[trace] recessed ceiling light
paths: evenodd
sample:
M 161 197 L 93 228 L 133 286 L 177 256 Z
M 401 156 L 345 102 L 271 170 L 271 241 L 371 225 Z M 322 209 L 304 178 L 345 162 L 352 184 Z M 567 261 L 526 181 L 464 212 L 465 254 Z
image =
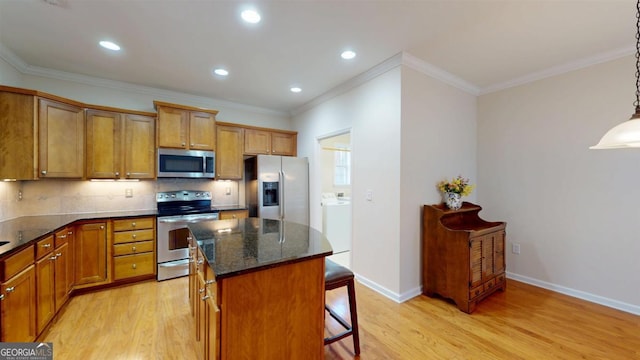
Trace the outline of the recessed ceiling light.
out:
M 120 46 L 110 41 L 100 41 L 99 44 L 103 47 L 107 49 L 115 51 L 119 51 L 121 49 Z
M 302 91 L 303 90 L 299 87 L 292 87 L 291 86 L 290 91 L 294 93 L 298 93 Z
M 244 21 L 253 24 L 255 24 L 261 21 L 261 16 L 256 10 L 252 9 L 249 9 L 242 11 L 241 16 Z
M 218 68 L 214 70 L 214 72 L 215 74 L 221 76 L 226 76 L 230 73 L 225 69 L 221 68 Z
M 352 59 L 356 57 L 356 53 L 354 51 L 348 50 L 343 52 L 342 51 L 341 57 L 344 59 L 348 60 Z

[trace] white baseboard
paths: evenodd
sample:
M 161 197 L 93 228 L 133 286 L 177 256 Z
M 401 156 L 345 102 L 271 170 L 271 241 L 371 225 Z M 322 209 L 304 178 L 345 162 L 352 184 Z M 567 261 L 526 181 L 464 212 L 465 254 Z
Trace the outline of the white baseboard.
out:
M 399 294 L 384 287 L 360 275 L 355 274 L 356 280 L 362 284 L 397 303 L 401 303 L 421 294 L 421 287 L 414 288 L 401 294 Z
M 635 305 L 570 288 L 547 282 L 511 272 L 506 272 L 507 278 L 522 282 L 573 297 L 605 306 L 626 312 L 636 315 L 640 315 L 640 306 Z M 397 303 L 402 303 L 422 293 L 421 287 L 417 287 L 401 294 L 392 291 L 363 276 L 356 274 L 355 276 L 358 281 L 369 288 L 390 299 Z
M 507 278 L 515 280 L 535 286 L 547 289 L 556 292 L 577 298 L 612 308 L 636 315 L 640 315 L 640 306 L 635 305 L 608 298 L 578 290 L 543 281 L 522 275 L 517 274 L 510 272 L 506 272 Z

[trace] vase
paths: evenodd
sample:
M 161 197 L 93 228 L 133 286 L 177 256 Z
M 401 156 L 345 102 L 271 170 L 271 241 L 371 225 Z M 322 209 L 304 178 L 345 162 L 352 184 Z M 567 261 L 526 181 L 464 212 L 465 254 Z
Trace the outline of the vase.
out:
M 452 192 L 445 192 L 444 195 L 444 199 L 445 203 L 449 209 L 455 210 L 459 210 L 462 206 L 462 199 L 461 194 Z

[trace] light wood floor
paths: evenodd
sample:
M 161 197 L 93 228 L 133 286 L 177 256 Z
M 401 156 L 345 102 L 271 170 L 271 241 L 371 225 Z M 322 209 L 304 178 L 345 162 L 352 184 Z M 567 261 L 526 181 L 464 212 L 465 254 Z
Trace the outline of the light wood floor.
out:
M 467 315 L 445 300 L 419 296 L 402 304 L 398 304 L 357 283 L 356 289 L 361 338 L 361 359 L 611 359 L 640 359 L 640 317 L 509 280 L 507 291 L 493 295 L 480 304 L 472 315 Z M 187 278 L 181 278 L 162 282 L 148 282 L 74 297 L 43 340 L 54 343 L 55 359 L 195 359 L 193 329 L 187 297 Z M 353 356 L 351 337 L 325 347 L 325 359 L 359 359 Z M 343 313 L 348 312 L 346 292 L 338 288 L 327 295 L 327 302 Z M 331 320 L 327 320 L 327 333 L 340 329 Z

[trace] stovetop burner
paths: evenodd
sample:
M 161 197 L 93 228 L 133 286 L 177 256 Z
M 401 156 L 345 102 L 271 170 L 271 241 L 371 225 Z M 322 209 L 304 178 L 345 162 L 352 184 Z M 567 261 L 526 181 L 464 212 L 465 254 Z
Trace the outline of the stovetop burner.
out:
M 211 208 L 211 201 L 212 197 L 210 192 L 206 191 L 192 190 L 183 190 L 179 191 L 160 192 L 156 195 L 158 214 L 161 216 L 168 216 L 190 214 L 195 214 L 216 212 L 216 209 Z

